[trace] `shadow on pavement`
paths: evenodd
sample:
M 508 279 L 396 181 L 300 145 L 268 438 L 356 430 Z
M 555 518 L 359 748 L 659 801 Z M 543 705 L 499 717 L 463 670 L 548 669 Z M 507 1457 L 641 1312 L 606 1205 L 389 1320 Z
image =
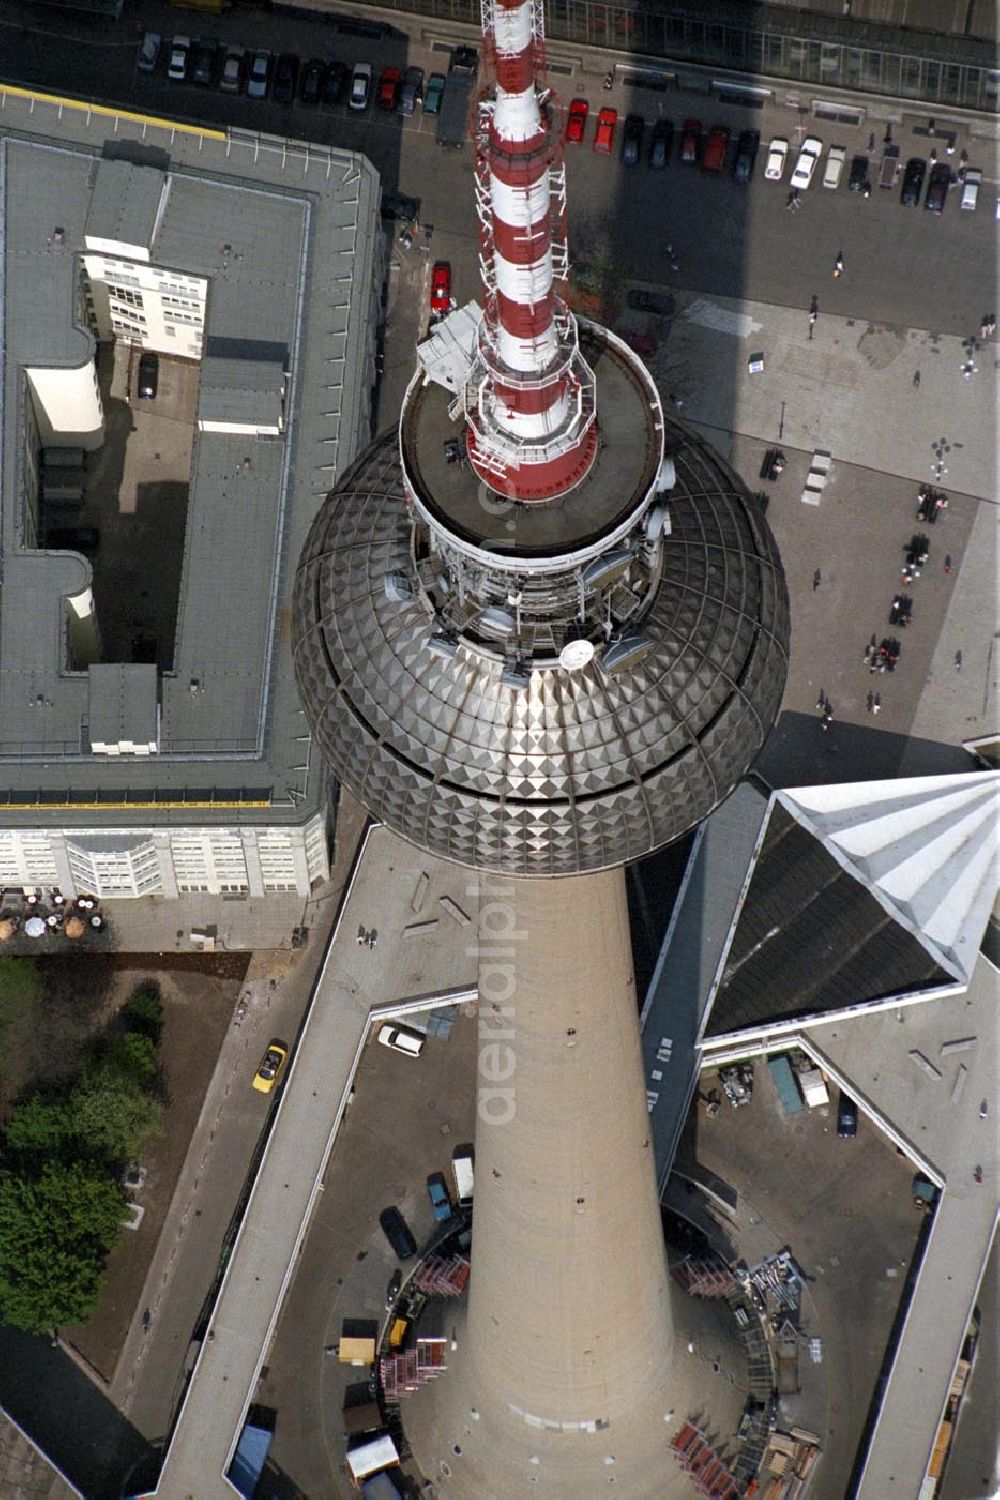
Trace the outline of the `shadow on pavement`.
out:
M 153 1450 L 145 1439 L 61 1348 L 53 1348 L 48 1339 L 0 1326 L 0 1403 L 58 1469 L 90 1500 L 119 1500 L 126 1477 L 139 1463 L 152 1457 Z
M 826 731 L 821 728 L 821 714 L 810 715 L 788 710 L 782 712 L 754 769 L 773 788 L 895 778 L 900 775 L 905 754 L 907 776 L 955 774 L 970 770 L 970 756 L 961 746 L 879 730 L 873 726 L 837 722 L 836 715 Z

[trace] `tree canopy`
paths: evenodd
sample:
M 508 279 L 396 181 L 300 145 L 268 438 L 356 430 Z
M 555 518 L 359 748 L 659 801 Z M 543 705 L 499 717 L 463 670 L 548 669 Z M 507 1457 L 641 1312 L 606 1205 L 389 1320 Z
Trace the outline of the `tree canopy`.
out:
M 104 1257 L 114 1243 L 124 1214 L 124 1195 L 115 1182 L 97 1168 L 89 1169 L 78 1163 L 69 1167 L 50 1161 L 33 1178 L 10 1173 L 0 1176 L 0 1316 L 5 1322 L 28 1331 L 42 1332 L 59 1323 L 84 1321 L 93 1311 L 97 1300 Z

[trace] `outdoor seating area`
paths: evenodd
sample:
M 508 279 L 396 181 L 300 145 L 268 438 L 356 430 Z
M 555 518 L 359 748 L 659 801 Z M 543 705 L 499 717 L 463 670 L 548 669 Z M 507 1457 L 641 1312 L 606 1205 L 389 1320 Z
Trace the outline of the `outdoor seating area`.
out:
M 0 891 L 0 945 L 21 937 L 37 944 L 44 939 L 50 940 L 46 951 L 50 951 L 53 939 L 75 942 L 105 930 L 106 920 L 99 910 L 98 899 L 85 895 L 69 900 L 57 889 L 12 889 Z

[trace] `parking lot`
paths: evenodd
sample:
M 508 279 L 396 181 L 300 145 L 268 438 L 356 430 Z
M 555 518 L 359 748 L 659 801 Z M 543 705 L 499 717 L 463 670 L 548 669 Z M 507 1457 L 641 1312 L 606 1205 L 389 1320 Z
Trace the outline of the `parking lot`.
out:
M 343 1318 L 384 1320 L 386 1285 L 399 1263 L 378 1224 L 380 1210 L 394 1203 L 401 1211 L 422 1246 L 435 1224 L 425 1182 L 429 1173 L 442 1172 L 451 1184 L 450 1161 L 454 1147 L 473 1138 L 475 1101 L 474 1076 L 478 1021 L 459 1012 L 449 1039 L 429 1039 L 418 1059 L 410 1059 L 370 1041 L 356 1076 L 354 1097 L 324 1176 L 324 1191 L 310 1226 L 256 1398 L 280 1410 L 271 1457 L 283 1476 L 307 1496 L 355 1494 L 340 1465 L 344 1449 L 341 1412 L 345 1387 L 364 1374 L 341 1365 L 323 1350 L 338 1343 Z

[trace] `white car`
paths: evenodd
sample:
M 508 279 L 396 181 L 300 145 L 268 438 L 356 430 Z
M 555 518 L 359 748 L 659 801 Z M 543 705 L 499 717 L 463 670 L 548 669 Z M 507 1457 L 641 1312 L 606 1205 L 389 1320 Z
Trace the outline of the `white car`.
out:
M 839 186 L 846 159 L 846 148 L 834 144 L 829 151 L 823 175 L 823 188 L 835 189 Z
M 784 172 L 789 150 L 789 143 L 786 138 L 777 137 L 772 139 L 768 148 L 767 160 L 764 174 L 766 180 L 779 181 Z
M 791 186 L 798 190 L 804 190 L 809 187 L 822 151 L 822 143 L 819 138 L 807 137 L 803 142 L 797 162 L 791 178 Z
M 355 65 L 352 76 L 349 98 L 349 109 L 361 112 L 367 110 L 371 94 L 373 79 L 373 70 L 371 64 L 361 62 Z
M 380 1028 L 377 1039 L 385 1047 L 412 1057 L 419 1057 L 425 1040 L 422 1034 L 406 1027 L 387 1024 Z
M 168 71 L 168 78 L 174 81 L 186 81 L 190 49 L 190 38 L 185 36 L 175 36 L 172 40 Z
M 976 211 L 983 175 L 981 169 L 967 169 L 965 175 L 960 201 L 961 210 Z

